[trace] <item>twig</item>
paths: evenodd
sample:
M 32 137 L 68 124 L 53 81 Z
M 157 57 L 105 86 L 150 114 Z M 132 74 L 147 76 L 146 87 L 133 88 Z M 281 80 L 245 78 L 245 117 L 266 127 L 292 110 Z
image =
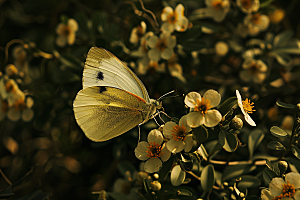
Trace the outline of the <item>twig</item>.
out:
M 13 185 L 12 184 L 9 180 L 5 175 L 1 169 L 0 168 L 0 172 L 2 176 L 9 185 Z

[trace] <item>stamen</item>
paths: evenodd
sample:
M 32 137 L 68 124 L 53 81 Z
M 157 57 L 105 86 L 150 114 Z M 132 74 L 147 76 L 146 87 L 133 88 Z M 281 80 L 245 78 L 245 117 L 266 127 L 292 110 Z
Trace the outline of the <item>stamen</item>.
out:
M 282 185 L 283 187 L 282 194 L 279 195 L 273 198 L 272 200 L 279 200 L 285 197 L 289 197 L 293 198 L 295 194 L 295 189 L 294 185 L 289 183 L 289 181 L 286 181 L 288 182 Z
M 153 142 L 149 142 L 148 151 L 145 151 L 149 154 L 145 155 L 150 158 L 155 158 L 162 157 L 160 156 L 164 153 L 162 151 L 161 153 L 162 147 L 162 146 L 157 143 Z
M 212 1 L 212 6 L 217 10 L 221 10 L 222 8 L 222 1 L 214 1 L 213 3 Z
M 186 136 L 186 132 L 187 132 L 185 127 L 183 124 L 182 126 L 176 125 L 177 126 L 173 126 L 173 128 L 172 132 L 175 132 L 171 135 L 173 135 L 173 139 L 176 141 L 180 140 L 185 141 Z
M 254 104 L 255 103 L 251 102 L 250 101 L 247 97 L 243 102 L 242 100 L 243 107 L 245 111 L 245 112 L 250 113 L 254 113 L 252 112 L 257 110 L 252 109 L 255 107 L 253 106 Z
M 203 115 L 211 108 L 213 107 L 210 104 L 211 101 L 203 97 L 202 96 L 201 101 L 198 99 L 196 99 L 197 102 L 193 104 L 196 104 L 194 108 L 194 111 L 198 111 L 199 112 Z

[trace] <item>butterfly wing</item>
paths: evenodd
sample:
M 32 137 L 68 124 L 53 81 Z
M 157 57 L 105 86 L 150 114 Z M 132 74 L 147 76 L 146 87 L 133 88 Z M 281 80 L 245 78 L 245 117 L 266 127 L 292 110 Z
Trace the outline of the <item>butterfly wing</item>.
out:
M 98 86 L 93 86 L 82 89 L 77 95 L 73 105 L 75 116 L 77 122 L 88 138 L 94 141 L 105 141 L 115 137 L 124 133 L 141 123 L 146 113 L 149 113 L 149 104 L 139 97 L 117 88 Z
M 149 96 L 145 87 L 138 77 L 125 65 L 115 56 L 111 53 L 105 49 L 96 47 L 92 47 L 89 51 L 87 57 L 83 73 L 83 89 L 92 86 L 107 86 L 119 88 L 129 92 L 138 96 L 145 100 L 148 104 L 150 101 Z

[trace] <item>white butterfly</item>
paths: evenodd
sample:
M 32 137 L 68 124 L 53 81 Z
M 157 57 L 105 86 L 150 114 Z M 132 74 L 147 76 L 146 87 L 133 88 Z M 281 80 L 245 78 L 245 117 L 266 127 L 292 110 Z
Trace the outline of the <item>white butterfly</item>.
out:
M 149 98 L 146 88 L 137 76 L 113 54 L 102 48 L 92 47 L 88 53 L 83 73 L 83 89 L 79 91 L 74 101 L 73 106 L 74 111 L 77 122 L 87 137 L 94 141 L 105 141 L 120 135 L 128 131 L 137 125 L 145 123 L 156 113 L 156 109 L 161 108 L 161 102 Z

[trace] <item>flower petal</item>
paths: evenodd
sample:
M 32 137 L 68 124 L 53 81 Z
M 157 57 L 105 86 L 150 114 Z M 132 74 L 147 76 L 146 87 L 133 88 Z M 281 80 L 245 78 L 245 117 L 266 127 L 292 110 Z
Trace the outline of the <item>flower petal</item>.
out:
M 295 189 L 300 188 L 300 175 L 299 173 L 291 172 L 287 174 L 286 173 L 285 179 L 286 183 L 288 181 L 289 183 L 294 185 Z
M 192 130 L 191 127 L 188 126 L 187 121 L 187 115 L 184 115 L 184 117 L 183 115 L 179 121 L 179 126 L 182 126 L 183 125 L 186 129 L 187 132 L 190 132 Z
M 164 162 L 168 160 L 170 158 L 171 154 L 171 153 L 167 148 L 165 144 L 163 144 L 161 152 L 161 160 Z
M 208 127 L 213 127 L 217 125 L 222 119 L 222 116 L 218 110 L 208 110 L 206 114 L 204 115 L 205 121 L 204 125 Z
M 210 104 L 213 108 L 214 107 L 218 106 L 221 100 L 221 95 L 216 91 L 212 89 L 208 90 L 207 90 L 204 95 L 204 98 L 209 100 L 211 101 Z
M 205 123 L 205 119 L 203 115 L 201 113 L 197 112 L 191 112 L 187 114 L 187 123 L 190 127 L 195 128 Z
M 275 177 L 275 179 L 274 177 L 269 185 L 270 193 L 271 191 L 272 195 L 277 196 L 281 194 L 283 189 L 283 184 L 285 184 L 285 181 L 281 178 Z
M 252 126 L 256 126 L 256 124 L 253 120 L 249 115 L 249 114 L 246 113 L 244 116 L 245 120 L 248 124 Z
M 184 101 L 187 106 L 191 108 L 194 108 L 197 102 L 197 100 L 198 98 L 201 102 L 201 95 L 199 93 L 195 92 L 191 92 L 189 93 L 185 96 L 185 100 Z
M 13 108 L 12 108 L 8 110 L 7 115 L 7 116 L 10 120 L 15 122 L 19 120 L 21 116 L 21 112 L 17 110 L 16 110 Z
M 162 166 L 162 161 L 158 158 L 149 158 L 151 159 L 147 160 L 144 166 L 144 170 L 149 173 L 153 173 L 159 171 L 159 170 Z
M 158 41 L 158 37 L 155 35 L 150 36 L 147 40 L 147 44 L 150 48 L 154 48 L 156 45 Z
M 188 134 L 190 135 L 187 135 L 184 142 L 185 142 L 184 148 L 185 152 L 188 152 L 192 149 L 193 145 L 193 139 L 192 134 Z
M 151 130 L 149 134 L 147 139 L 149 143 L 152 142 L 154 142 L 160 145 L 161 145 L 163 141 L 163 137 L 161 132 L 159 130 L 155 129 Z
M 68 25 L 72 31 L 76 32 L 78 29 L 78 23 L 75 21 L 77 20 L 71 19 L 68 20 Z
M 161 56 L 161 53 L 158 49 L 154 48 L 148 51 L 148 55 L 150 59 L 156 62 L 160 60 Z
M 184 142 L 182 140 L 178 140 L 170 139 L 166 144 L 167 148 L 170 152 L 175 153 L 181 152 L 184 148 Z
M 164 49 L 161 53 L 161 57 L 166 60 L 171 58 L 173 54 L 174 53 L 172 48 L 168 48 Z
M 176 42 L 176 38 L 173 34 L 172 36 L 165 36 L 166 38 L 166 43 L 169 49 L 170 47 L 173 51 L 174 46 L 175 48 Z
M 34 115 L 34 111 L 31 109 L 24 109 L 22 112 L 22 120 L 25 122 L 27 122 L 31 121 Z
M 297 200 L 299 200 L 300 198 L 300 190 L 297 190 L 294 195 L 294 199 Z
M 145 152 L 149 150 L 148 149 L 149 144 L 147 142 L 143 141 L 141 143 L 140 141 L 134 151 L 135 152 L 135 156 L 139 159 L 144 161 L 145 160 L 149 159 L 149 157 L 147 157 L 147 154 L 149 153 Z
M 164 33 L 168 33 L 169 34 L 173 32 L 174 30 L 174 25 L 169 23 L 163 23 L 163 26 L 162 24 L 161 28 Z
M 163 127 L 163 133 L 165 137 L 169 139 L 173 138 L 172 134 L 175 133 L 171 130 L 173 130 L 173 127 L 177 125 L 175 122 L 171 121 L 167 122 Z
M 171 15 L 173 15 L 173 9 L 170 7 L 168 6 L 164 8 L 161 14 L 161 20 L 163 21 L 167 21 L 168 20 L 168 16 Z
M 269 190 L 265 189 L 264 188 L 261 192 L 261 199 L 264 200 L 269 200 L 274 198 L 274 197 Z

